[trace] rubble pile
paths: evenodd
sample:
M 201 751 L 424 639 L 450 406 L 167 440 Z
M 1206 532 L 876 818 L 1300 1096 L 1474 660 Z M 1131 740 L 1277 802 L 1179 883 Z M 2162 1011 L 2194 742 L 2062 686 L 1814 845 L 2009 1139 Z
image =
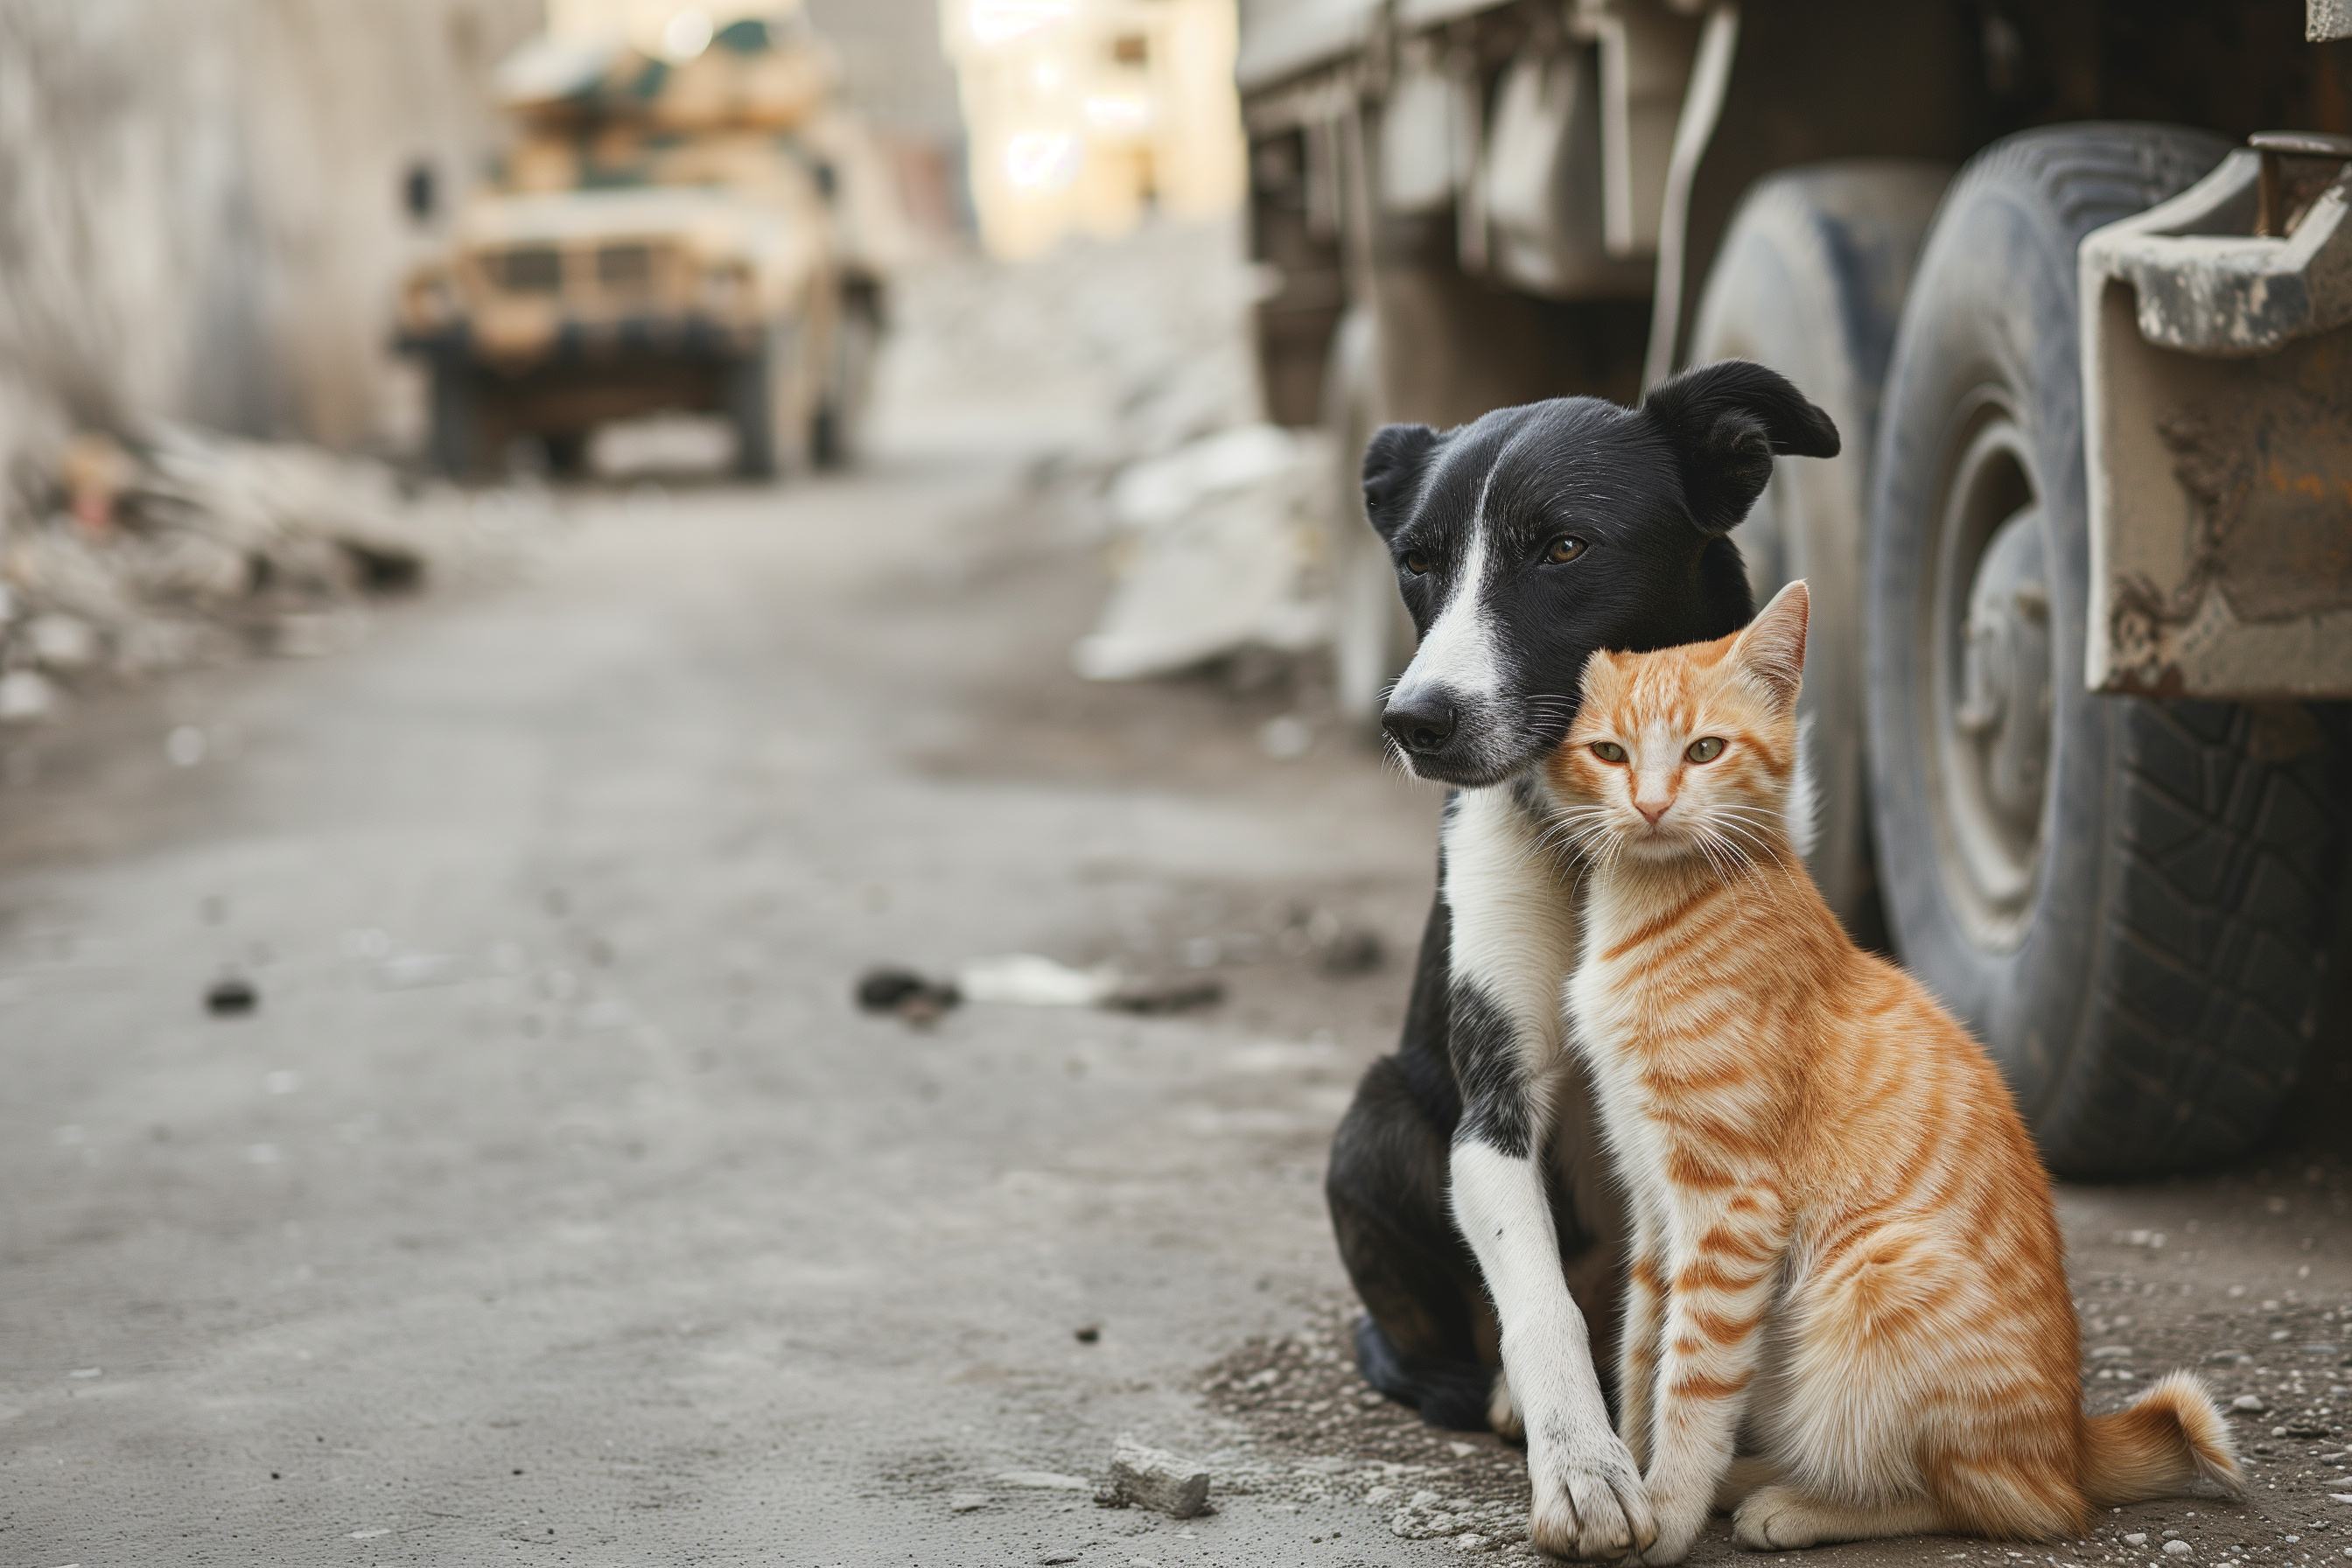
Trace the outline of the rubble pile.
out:
M 923 291 L 901 342 L 1002 377 L 1009 390 L 1045 374 L 1084 373 L 1111 387 L 1109 416 L 1097 437 L 1057 457 L 1037 480 L 1104 543 L 1115 584 L 1098 626 L 1073 649 L 1074 665 L 1090 679 L 1126 680 L 1183 673 L 1255 647 L 1291 655 L 1318 647 L 1327 635 L 1327 614 L 1312 589 L 1332 468 L 1321 441 L 1265 420 L 1247 328 L 1258 281 L 1233 225 L 1166 226 L 1113 244 L 1077 245 L 1023 268 L 978 268 Z
M 306 447 L 245 442 L 173 426 L 131 443 L 89 434 L 71 440 L 47 471 L 20 474 L 16 494 L 0 499 L 0 724 L 43 719 L 75 685 L 225 659 L 247 651 L 304 655 L 346 641 L 364 604 L 497 559 L 542 509 L 509 491 L 467 496 L 447 489 L 410 494 L 389 468 Z

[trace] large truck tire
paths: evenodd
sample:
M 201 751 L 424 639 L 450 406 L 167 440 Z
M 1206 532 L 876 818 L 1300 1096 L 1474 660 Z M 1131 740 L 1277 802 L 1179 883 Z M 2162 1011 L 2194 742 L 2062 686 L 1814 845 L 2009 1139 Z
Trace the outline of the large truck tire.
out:
M 830 471 L 849 468 L 858 459 L 865 417 L 881 332 L 880 323 L 872 305 L 854 298 L 846 300 L 835 331 L 835 349 L 833 371 L 813 421 L 810 444 L 812 460 L 816 468 Z
M 485 413 L 480 377 L 473 367 L 455 353 L 442 353 L 432 358 L 428 391 L 427 455 L 434 469 L 454 479 L 476 478 L 486 470 L 494 458 L 492 432 Z
M 1367 521 L 1363 508 L 1362 459 L 1371 437 L 1383 422 L 1375 323 L 1369 310 L 1357 310 L 1344 318 L 1333 337 L 1323 395 L 1323 425 L 1331 440 L 1333 467 L 1324 509 L 1331 623 L 1331 671 L 1335 704 L 1343 721 L 1361 724 L 1367 737 L 1375 734 L 1379 710 L 1391 683 L 1410 657 L 1412 635 L 1389 550 Z
M 2076 257 L 2085 233 L 2172 195 L 2213 166 L 2227 146 L 2202 133 L 2141 125 L 2084 125 L 2032 131 L 1994 144 L 1962 171 L 1940 210 L 1904 311 L 1883 405 L 1873 479 L 1865 640 L 1868 739 L 1880 884 L 1898 951 L 1926 985 L 1980 1034 L 2003 1068 L 2047 1160 L 2069 1175 L 2127 1175 L 2194 1165 L 2243 1152 L 2273 1122 L 2305 1054 L 2319 1000 L 2340 805 L 2318 726 L 2224 703 L 2147 701 L 2091 695 L 2083 683 L 2089 571 Z
M 743 479 L 775 479 L 793 468 L 802 453 L 803 431 L 793 411 L 792 378 L 795 348 L 793 329 L 781 324 L 771 328 L 758 347 L 739 358 L 730 371 L 726 409 L 736 437 L 736 470 Z
M 1843 434 L 1843 454 L 1828 461 L 1781 464 L 1737 535 L 1760 604 L 1787 582 L 1804 577 L 1811 591 L 1811 651 L 1801 702 L 1805 755 L 1817 810 L 1810 867 L 1826 899 L 1856 940 L 1874 946 L 1885 940 L 1870 851 L 1862 689 L 1864 542 L 1869 499 L 1868 473 L 1883 381 L 1916 258 L 1952 171 L 1946 163 L 1873 159 L 1787 170 L 1759 182 L 1742 200 L 1710 271 L 1691 338 L 1691 362 L 1748 358 L 1782 372 L 1830 415 Z

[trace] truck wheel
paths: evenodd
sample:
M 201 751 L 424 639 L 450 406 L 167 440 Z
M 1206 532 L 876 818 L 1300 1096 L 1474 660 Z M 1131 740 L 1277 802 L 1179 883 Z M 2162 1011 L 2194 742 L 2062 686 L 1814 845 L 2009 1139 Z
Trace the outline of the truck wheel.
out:
M 1331 665 L 1336 705 L 1344 721 L 1361 721 L 1370 735 L 1388 689 L 1409 658 L 1412 636 L 1390 552 L 1364 517 L 1361 466 L 1365 448 L 1382 420 L 1374 321 L 1369 312 L 1350 311 L 1335 333 L 1327 369 L 1322 421 L 1333 442 L 1333 473 L 1325 506 L 1331 623 Z
M 1811 655 L 1801 700 L 1806 753 L 1819 808 L 1810 867 L 1827 900 L 1858 941 L 1879 943 L 1884 932 L 1870 855 L 1861 686 L 1862 585 L 1869 466 L 1881 386 L 1915 262 L 1952 171 L 1942 163 L 1859 160 L 1792 170 L 1762 180 L 1742 199 L 1711 270 L 1691 341 L 1694 363 L 1733 357 L 1757 360 L 1787 374 L 1837 423 L 1844 442 L 1839 458 L 1781 464 L 1737 535 L 1760 604 L 1786 582 L 1803 576 L 1811 587 Z
M 801 432 L 793 415 L 791 378 L 793 369 L 793 341 L 790 328 L 776 325 L 768 331 L 760 347 L 738 359 L 730 376 L 728 412 L 737 437 L 736 469 L 742 477 L 758 479 L 776 479 L 791 466 Z
M 817 468 L 831 470 L 845 468 L 856 459 L 867 386 L 879 334 L 877 325 L 865 309 L 845 309 L 836 333 L 836 361 L 811 428 L 811 457 Z
M 2112 124 L 2035 130 L 1993 145 L 1965 169 L 1943 204 L 1901 321 L 1874 460 L 1864 667 L 1879 879 L 1899 951 L 1922 981 L 1987 1040 L 2051 1164 L 2070 1174 L 2128 1174 L 2195 1164 L 2243 1151 L 2268 1128 L 2290 1087 L 2315 1017 L 2336 838 L 2324 755 L 2257 741 L 2257 715 L 2239 706 L 2095 697 L 2083 685 L 2089 556 L 2079 352 L 2076 248 L 2089 230 L 2176 193 L 2219 161 L 2225 144 L 2192 132 Z
M 483 406 L 478 379 L 472 367 L 454 355 L 444 354 L 433 359 L 430 380 L 427 441 L 429 460 L 436 470 L 454 479 L 474 478 L 487 467 L 493 455 L 493 443 Z

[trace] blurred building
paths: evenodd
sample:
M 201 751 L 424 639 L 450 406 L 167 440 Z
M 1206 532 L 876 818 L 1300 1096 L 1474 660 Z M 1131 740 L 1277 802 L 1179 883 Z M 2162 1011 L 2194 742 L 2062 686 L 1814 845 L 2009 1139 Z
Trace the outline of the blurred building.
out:
M 1234 0 L 940 0 L 942 32 L 958 76 L 969 144 L 969 177 L 982 236 L 992 251 L 1015 257 L 1035 254 L 1068 233 L 1110 236 L 1127 231 L 1155 207 L 1193 217 L 1231 210 L 1242 195 L 1244 152 L 1234 78 L 1236 22 Z
M 969 212 L 961 178 L 963 136 L 955 79 L 940 46 L 935 0 L 547 0 L 550 31 L 561 35 L 623 37 L 648 52 L 673 57 L 694 52 L 716 29 L 740 16 L 796 9 L 808 17 L 840 62 L 845 94 L 890 160 L 903 197 L 919 230 L 964 226 Z
M 488 97 L 494 62 L 540 25 L 542 0 L 417 0 L 354 5 L 348 0 L 6 0 L 0 4 L 0 477 L 26 481 L 70 427 L 131 428 L 160 416 L 248 433 L 299 435 L 346 447 L 387 438 L 404 405 L 388 339 L 395 280 L 424 241 L 415 213 L 468 176 L 500 133 Z

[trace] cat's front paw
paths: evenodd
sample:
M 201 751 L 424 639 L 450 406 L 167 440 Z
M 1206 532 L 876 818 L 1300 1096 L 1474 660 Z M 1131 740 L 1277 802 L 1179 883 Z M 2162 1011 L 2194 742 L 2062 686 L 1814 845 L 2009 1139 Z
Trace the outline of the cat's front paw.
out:
M 1530 1475 L 1533 1495 L 1529 1535 L 1538 1549 L 1552 1555 L 1578 1560 L 1611 1562 L 1645 1552 L 1657 1537 L 1649 1500 L 1639 1471 L 1622 1443 L 1604 1429 L 1598 1435 L 1530 1457 Z
M 1682 1562 L 1688 1554 L 1705 1523 L 1712 1500 L 1712 1490 L 1685 1487 L 1654 1485 L 1648 1493 L 1655 1526 L 1655 1537 L 1652 1544 L 1640 1553 L 1640 1563 L 1647 1568 L 1661 1568 Z
M 1733 1537 L 1742 1546 L 1754 1551 L 1784 1551 L 1812 1546 L 1824 1537 L 1814 1507 L 1790 1488 L 1776 1485 L 1762 1487 L 1749 1495 L 1733 1512 Z

